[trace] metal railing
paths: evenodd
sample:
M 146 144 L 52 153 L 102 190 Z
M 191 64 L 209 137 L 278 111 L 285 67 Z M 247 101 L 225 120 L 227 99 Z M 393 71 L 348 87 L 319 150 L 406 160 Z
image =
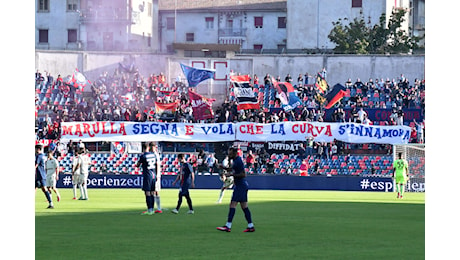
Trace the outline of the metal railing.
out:
M 227 37 L 240 36 L 245 37 L 246 35 L 247 28 L 222 28 L 218 29 L 218 37 Z

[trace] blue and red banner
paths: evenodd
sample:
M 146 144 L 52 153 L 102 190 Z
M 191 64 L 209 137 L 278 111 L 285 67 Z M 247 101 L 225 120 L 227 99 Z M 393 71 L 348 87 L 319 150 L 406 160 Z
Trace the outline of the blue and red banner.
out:
M 297 95 L 294 87 L 290 83 L 286 82 L 278 82 L 274 79 L 273 82 L 274 86 L 278 93 L 278 96 L 281 101 L 282 107 L 285 111 L 289 111 L 294 109 L 299 106 L 303 104 Z

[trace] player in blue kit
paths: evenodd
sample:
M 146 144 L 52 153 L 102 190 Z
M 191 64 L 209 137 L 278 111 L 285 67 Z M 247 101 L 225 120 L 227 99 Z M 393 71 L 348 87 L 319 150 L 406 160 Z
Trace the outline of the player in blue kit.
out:
M 248 227 L 242 232 L 254 232 L 255 230 L 250 211 L 247 204 L 248 200 L 247 194 L 248 192 L 248 183 L 246 180 L 246 175 L 244 165 L 242 158 L 238 154 L 237 148 L 230 147 L 228 151 L 228 155 L 229 159 L 233 160 L 232 168 L 227 168 L 220 166 L 221 168 L 232 172 L 225 175 L 234 177 L 234 189 L 229 209 L 227 222 L 225 226 L 217 227 L 217 230 L 228 232 L 231 232 L 232 221 L 236 211 L 236 207 L 239 202 L 248 223 Z
M 160 160 L 158 152 L 154 152 L 155 143 L 152 142 L 148 144 L 143 143 L 144 153 L 140 157 L 137 163 L 137 167 L 142 167 L 143 179 L 143 184 L 142 189 L 145 193 L 147 207 L 147 211 L 142 212 L 141 215 L 154 215 L 154 198 L 155 184 L 157 176 L 161 172 L 160 165 Z
M 178 159 L 181 164 L 180 167 L 180 172 L 172 184 L 173 186 L 180 180 L 181 187 L 179 191 L 179 196 L 176 208 L 170 211 L 175 214 L 178 214 L 180 207 L 182 203 L 182 197 L 185 197 L 189 208 L 188 214 L 194 214 L 193 206 L 192 205 L 192 201 L 189 192 L 189 187 L 193 188 L 195 187 L 194 182 L 194 172 L 192 167 L 190 163 L 186 162 L 184 154 L 179 154 Z
M 44 193 L 46 198 L 49 203 L 48 209 L 52 209 L 54 208 L 52 200 L 51 195 L 46 189 L 45 187 L 47 186 L 46 181 L 46 171 L 45 167 L 46 157 L 44 153 L 43 152 L 43 145 L 39 144 L 35 146 L 35 189 L 40 188 L 43 192 Z

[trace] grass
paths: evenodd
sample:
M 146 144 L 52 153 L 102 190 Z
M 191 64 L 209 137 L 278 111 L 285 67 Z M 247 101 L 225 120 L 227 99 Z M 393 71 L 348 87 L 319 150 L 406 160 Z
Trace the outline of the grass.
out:
M 35 199 L 35 259 L 235 259 L 418 259 L 423 259 L 425 251 L 425 193 L 406 193 L 404 200 L 397 200 L 395 193 L 366 192 L 249 190 L 249 203 L 256 229 L 255 233 L 242 233 L 247 224 L 241 209 L 237 208 L 231 233 L 216 231 L 216 227 L 225 224 L 228 210 L 228 203 L 232 191 L 226 191 L 223 204 L 215 204 L 219 190 L 190 190 L 195 210 L 195 215 L 185 214 L 188 209 L 184 199 L 179 215 L 170 214 L 170 210 L 153 216 L 140 216 L 145 209 L 145 197 L 140 189 L 89 189 L 89 201 L 72 201 L 72 189 L 59 189 L 63 198 L 52 210 L 46 209 L 47 203 L 43 194 L 38 190 Z M 178 189 L 163 189 L 160 194 L 163 208 L 175 208 Z

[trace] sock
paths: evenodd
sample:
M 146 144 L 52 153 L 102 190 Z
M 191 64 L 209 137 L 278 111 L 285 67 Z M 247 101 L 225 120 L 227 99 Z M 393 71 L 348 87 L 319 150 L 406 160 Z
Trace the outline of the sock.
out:
M 231 223 L 235 214 L 236 210 L 235 208 L 229 208 L 228 217 L 228 221 L 226 222 Z
M 149 212 L 153 210 L 153 205 L 154 203 L 153 196 L 148 195 L 147 197 L 146 195 L 146 202 L 147 208 Z
M 179 195 L 178 202 L 177 203 L 176 210 L 179 210 L 181 206 L 182 202 L 182 197 L 183 196 Z
M 402 197 L 403 195 L 403 194 L 405 190 L 405 185 L 404 184 L 400 184 L 400 193 Z
M 245 217 L 248 223 L 249 225 L 249 223 L 252 224 L 251 212 L 250 212 L 249 208 L 245 208 L 243 209 L 245 216 Z
M 84 196 L 83 186 L 81 184 L 79 188 L 80 190 L 80 194 L 81 196 L 79 197 L 84 198 L 83 196 Z
M 44 192 L 46 198 L 50 205 L 53 205 L 52 199 L 50 193 L 47 191 Z
M 192 202 L 190 196 L 191 195 L 186 195 L 185 198 L 186 196 L 186 200 L 189 207 L 189 210 L 193 210 Z
M 73 185 L 73 197 L 76 198 L 76 189 L 77 187 L 76 186 L 78 185 Z
M 221 201 L 223 197 L 224 193 L 225 190 L 221 190 L 220 192 L 219 199 L 217 200 Z
M 155 202 L 154 197 L 152 194 L 150 197 L 149 195 L 150 199 L 150 206 L 149 210 L 152 211 L 153 211 Z
M 161 196 L 154 196 L 155 203 L 157 204 L 157 209 L 160 210 L 161 210 L 160 197 Z
M 228 228 L 231 228 L 232 224 L 232 222 L 227 222 L 226 225 Z
M 87 191 L 87 187 L 85 184 L 83 187 L 83 197 L 84 199 L 88 199 Z

